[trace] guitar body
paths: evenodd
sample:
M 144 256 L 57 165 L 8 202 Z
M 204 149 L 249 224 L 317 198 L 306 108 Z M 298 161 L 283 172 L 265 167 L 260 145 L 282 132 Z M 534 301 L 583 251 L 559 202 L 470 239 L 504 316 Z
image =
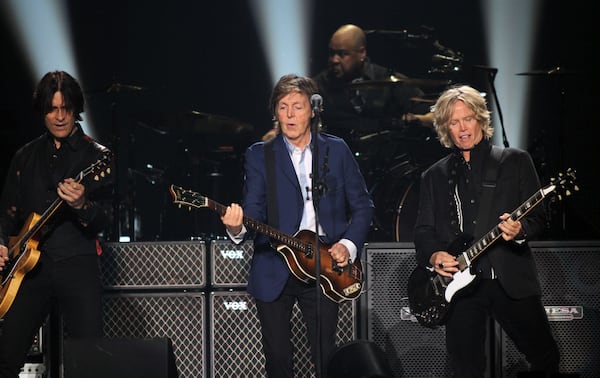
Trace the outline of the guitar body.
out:
M 454 274 L 451 278 L 439 275 L 435 272 L 424 267 L 416 267 L 409 277 L 408 286 L 408 295 L 411 311 L 415 316 L 420 324 L 428 328 L 435 328 L 445 323 L 446 318 L 453 297 L 463 289 L 469 285 L 475 280 L 476 276 L 471 274 L 470 267 L 463 264 L 459 264 L 459 271 Z M 472 241 L 472 236 L 465 234 L 461 234 L 451 243 L 447 250 L 456 256 L 460 256 L 460 252 L 464 251 Z
M 331 257 L 328 250 L 331 246 L 319 241 L 320 270 L 321 286 L 323 292 L 327 297 L 336 302 L 354 299 L 361 293 L 362 285 L 362 272 L 360 261 L 356 260 L 353 264 L 350 264 L 343 268 L 338 267 L 335 261 Z M 316 273 L 317 269 L 315 249 L 316 251 L 316 234 L 308 230 L 301 230 L 293 237 L 309 246 L 306 250 L 310 252 L 296 250 L 290 246 L 283 244 L 278 246 L 277 250 L 284 258 L 291 272 L 299 279 L 307 283 L 316 280 Z
M 416 317 L 420 324 L 428 328 L 435 328 L 445 323 L 448 311 L 450 310 L 452 299 L 477 278 L 476 275 L 471 274 L 470 269 L 465 269 L 454 274 L 452 278 L 444 277 L 423 267 L 416 267 L 409 277 L 408 283 L 409 301 L 412 314 Z
M 27 219 L 18 236 L 9 238 L 9 251 L 14 252 L 9 254 L 9 261 L 2 273 L 2 282 L 0 282 L 0 318 L 4 316 L 12 304 L 17 294 L 23 279 L 28 272 L 32 270 L 39 260 L 40 252 L 38 249 L 39 240 L 34 237 L 25 240 L 25 236 L 32 227 L 38 222 L 40 215 L 32 212 Z

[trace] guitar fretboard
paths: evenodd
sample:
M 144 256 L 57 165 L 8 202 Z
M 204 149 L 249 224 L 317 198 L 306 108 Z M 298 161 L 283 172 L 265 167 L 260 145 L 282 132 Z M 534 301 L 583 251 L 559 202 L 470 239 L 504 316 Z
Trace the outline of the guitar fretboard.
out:
M 496 226 L 456 258 L 459 262 L 459 266 L 467 268 L 471 262 L 475 260 L 501 236 L 502 232 L 498 226 Z M 543 200 L 546 194 L 554 190 L 553 185 L 540 190 L 535 193 L 526 201 L 514 211 L 510 214 L 509 218 L 514 221 L 519 220 L 523 217 Z
M 244 216 L 243 219 L 243 224 L 249 228 L 264 234 L 290 247 L 310 255 L 312 251 L 312 245 L 292 236 L 285 234 L 270 226 L 261 222 L 259 222 L 251 218 Z M 221 215 L 224 215 L 227 207 L 207 197 L 202 197 L 202 201 L 205 205 Z M 191 194 L 195 197 L 195 192 Z

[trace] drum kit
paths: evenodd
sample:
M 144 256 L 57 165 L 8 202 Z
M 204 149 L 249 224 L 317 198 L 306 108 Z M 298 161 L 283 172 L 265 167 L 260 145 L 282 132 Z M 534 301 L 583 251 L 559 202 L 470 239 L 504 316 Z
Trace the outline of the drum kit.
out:
M 388 102 L 394 102 L 398 97 L 394 95 L 394 91 L 406 87 L 417 87 L 427 91 L 425 95 L 410 97 L 411 108 L 427 109 L 434 104 L 439 92 L 452 83 L 448 80 L 429 79 L 397 78 L 392 76 L 387 80 L 360 81 L 350 85 L 351 90 L 359 90 L 367 100 L 384 110 L 373 114 L 375 128 L 367 128 L 355 127 L 350 134 L 345 136 L 356 157 L 376 207 L 375 217 L 369 238 L 370 242 L 413 241 L 413 230 L 417 209 L 419 176 L 430 165 L 449 152 L 441 145 L 431 124 L 425 125 L 419 122 L 411 121 L 404 106 L 395 106 Z M 360 122 L 367 124 L 373 120 L 363 118 Z

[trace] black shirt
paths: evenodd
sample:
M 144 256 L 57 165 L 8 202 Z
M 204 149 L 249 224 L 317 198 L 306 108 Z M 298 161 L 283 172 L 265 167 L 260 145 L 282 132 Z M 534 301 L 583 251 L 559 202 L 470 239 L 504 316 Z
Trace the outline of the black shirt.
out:
M 108 223 L 108 216 L 98 202 L 102 196 L 110 196 L 109 185 L 111 181 L 103 161 L 110 160 L 110 151 L 83 133 L 80 126 L 76 124 L 77 130 L 73 135 L 63 140 L 60 149 L 56 149 L 52 134 L 46 133 L 27 144 L 17 151 L 11 162 L 0 202 L 0 243 L 7 245 L 8 236 L 18 235 L 21 230 L 30 230 L 33 222 L 24 223 L 33 212 L 41 216 L 50 209 L 57 208 L 34 239 L 39 240 L 38 250 L 56 260 L 76 255 L 96 253 L 96 236 Z M 83 209 L 75 210 L 60 200 L 56 192 L 58 183 L 67 178 L 73 178 L 85 185 L 87 202 Z M 82 173 L 90 173 L 84 177 L 78 176 Z M 91 166 L 99 169 L 89 170 Z M 105 173 L 103 178 L 99 173 Z

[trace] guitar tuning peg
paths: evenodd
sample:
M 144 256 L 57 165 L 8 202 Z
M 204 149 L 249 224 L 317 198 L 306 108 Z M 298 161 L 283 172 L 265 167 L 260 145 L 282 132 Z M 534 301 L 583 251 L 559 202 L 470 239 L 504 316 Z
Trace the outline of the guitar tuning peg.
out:
M 93 179 L 95 181 L 99 181 L 99 176 L 97 175 L 95 175 Z
M 111 173 L 111 169 L 109 168 L 106 169 L 107 174 L 110 174 Z

